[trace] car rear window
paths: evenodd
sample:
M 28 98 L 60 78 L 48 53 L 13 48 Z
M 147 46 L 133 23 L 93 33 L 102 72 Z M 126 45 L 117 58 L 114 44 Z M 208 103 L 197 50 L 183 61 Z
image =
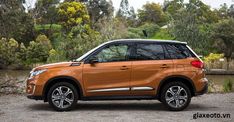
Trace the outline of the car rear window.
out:
M 136 51 L 136 59 L 139 60 L 160 60 L 165 59 L 165 56 L 164 51 L 162 45 L 158 44 L 157 44 L 151 43 L 153 44 L 137 44 Z
M 170 56 L 170 58 L 175 59 L 182 59 L 190 57 L 195 57 L 195 55 L 189 50 L 185 44 L 166 44 L 166 49 Z

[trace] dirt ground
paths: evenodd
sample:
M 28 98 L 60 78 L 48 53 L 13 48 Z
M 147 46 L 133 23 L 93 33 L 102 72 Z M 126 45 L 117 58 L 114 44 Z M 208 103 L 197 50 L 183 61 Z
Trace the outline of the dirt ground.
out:
M 201 96 L 192 98 L 190 106 L 186 109 L 184 111 L 176 112 L 167 111 L 159 101 L 155 100 L 145 100 L 137 101 L 139 100 L 125 101 L 79 101 L 75 109 L 75 110 L 67 112 L 57 112 L 52 109 L 48 104 L 41 101 L 37 101 L 28 99 L 23 95 L 0 95 L 0 122 L 57 122 L 61 121 L 72 122 L 80 122 L 84 121 L 93 122 L 122 122 L 126 121 L 135 122 L 172 121 L 184 122 L 185 121 L 230 121 L 234 122 L 234 93 L 228 93 L 226 94 L 208 94 Z M 222 114 L 230 114 L 230 118 L 200 118 L 194 119 L 193 115 L 197 113 L 206 114 L 211 114 L 215 113 Z

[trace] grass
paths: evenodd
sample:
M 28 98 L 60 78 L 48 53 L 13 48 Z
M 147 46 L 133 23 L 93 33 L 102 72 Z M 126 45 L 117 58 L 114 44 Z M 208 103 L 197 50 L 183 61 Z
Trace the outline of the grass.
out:
M 232 91 L 233 82 L 229 79 L 227 79 L 226 81 L 225 79 L 223 86 L 223 90 L 224 92 L 228 92 Z

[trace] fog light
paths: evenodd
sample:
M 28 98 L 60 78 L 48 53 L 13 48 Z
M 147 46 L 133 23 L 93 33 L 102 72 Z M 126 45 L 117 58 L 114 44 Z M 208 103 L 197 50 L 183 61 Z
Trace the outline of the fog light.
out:
M 27 86 L 27 93 L 30 94 L 34 94 L 35 89 L 35 85 L 33 84 L 31 84 Z

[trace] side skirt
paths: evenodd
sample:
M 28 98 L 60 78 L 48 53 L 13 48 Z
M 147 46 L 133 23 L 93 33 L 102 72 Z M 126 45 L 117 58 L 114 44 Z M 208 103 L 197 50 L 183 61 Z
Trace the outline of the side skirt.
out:
M 155 96 L 93 96 L 91 97 L 84 97 L 80 99 L 83 101 L 88 101 L 95 100 L 93 101 L 104 100 L 155 100 L 158 98 Z

